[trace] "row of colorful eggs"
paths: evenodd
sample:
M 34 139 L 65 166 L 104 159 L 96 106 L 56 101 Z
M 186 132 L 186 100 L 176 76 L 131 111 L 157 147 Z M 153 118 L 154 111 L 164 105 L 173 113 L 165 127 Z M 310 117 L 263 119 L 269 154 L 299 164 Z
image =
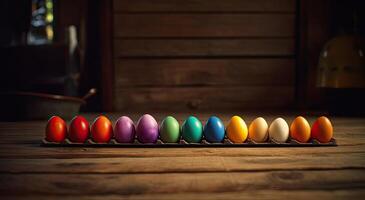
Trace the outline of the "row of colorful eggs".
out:
M 68 131 L 65 121 L 58 116 L 54 116 L 49 119 L 46 129 L 46 140 L 50 142 L 54 142 L 58 143 L 63 142 L 67 137 L 71 142 L 78 143 L 83 143 L 90 138 L 97 143 L 107 143 L 113 138 L 120 143 L 133 143 L 136 137 L 140 143 L 156 143 L 159 137 L 164 143 L 176 143 L 183 139 L 189 143 L 199 143 L 203 138 L 207 141 L 213 143 L 219 143 L 223 141 L 225 136 L 233 143 L 242 143 L 249 139 L 257 143 L 266 142 L 270 139 L 282 143 L 288 141 L 289 137 L 303 143 L 309 142 L 310 138 L 315 139 L 322 143 L 327 143 L 332 139 L 333 133 L 333 128 L 329 119 L 323 116 L 318 118 L 311 128 L 308 122 L 304 117 L 300 116 L 294 119 L 289 128 L 287 122 L 282 118 L 275 119 L 269 126 L 263 117 L 259 117 L 252 121 L 248 129 L 244 120 L 238 116 L 233 116 L 225 128 L 223 123 L 217 116 L 211 116 L 207 121 L 204 127 L 198 118 L 190 116 L 185 120 L 181 127 L 176 119 L 171 116 L 166 117 L 159 126 L 156 120 L 150 114 L 144 114 L 138 121 L 135 126 L 133 122 L 129 117 L 125 116 L 120 117 L 116 122 L 114 129 L 110 120 L 104 116 L 99 116 L 92 124 L 90 128 L 87 120 L 81 116 L 77 116 L 72 119 Z

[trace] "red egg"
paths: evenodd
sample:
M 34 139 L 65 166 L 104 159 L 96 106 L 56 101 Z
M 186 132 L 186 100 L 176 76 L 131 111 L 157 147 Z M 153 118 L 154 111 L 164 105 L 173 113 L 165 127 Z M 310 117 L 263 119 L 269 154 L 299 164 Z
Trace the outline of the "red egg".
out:
M 333 136 L 333 127 L 330 120 L 327 117 L 323 116 L 321 117 L 319 117 L 314 123 L 311 130 L 311 135 L 312 137 L 320 142 L 325 143 L 330 142 Z
M 71 142 L 79 143 L 83 143 L 88 139 L 89 135 L 89 124 L 87 120 L 83 117 L 81 116 L 77 116 L 72 119 L 69 129 L 69 133 L 68 137 Z
M 112 123 L 111 122 L 107 117 L 103 116 L 98 116 L 100 117 L 96 118 L 91 127 L 91 135 L 94 142 L 101 143 L 105 143 L 109 142 L 112 137 L 113 133 Z
M 61 118 L 57 116 L 53 116 L 48 120 L 46 128 L 46 140 L 50 142 L 56 142 L 58 143 L 64 141 L 66 137 L 67 131 L 67 126 L 64 120 Z

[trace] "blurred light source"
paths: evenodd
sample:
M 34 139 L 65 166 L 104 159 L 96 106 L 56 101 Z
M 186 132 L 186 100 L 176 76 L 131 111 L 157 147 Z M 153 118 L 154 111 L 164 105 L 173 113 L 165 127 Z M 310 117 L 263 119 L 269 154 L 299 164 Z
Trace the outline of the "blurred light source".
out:
M 53 25 L 54 25 L 53 2 L 53 0 L 32 0 L 32 10 L 31 25 L 28 34 L 28 41 L 27 43 L 31 45 L 39 45 L 52 43 L 54 36 Z
M 339 36 L 332 39 L 328 42 L 324 46 L 320 55 L 319 60 L 317 75 L 317 87 L 330 88 L 365 88 L 365 60 L 364 53 L 365 47 L 364 38 L 359 36 L 354 36 L 348 35 L 346 36 Z

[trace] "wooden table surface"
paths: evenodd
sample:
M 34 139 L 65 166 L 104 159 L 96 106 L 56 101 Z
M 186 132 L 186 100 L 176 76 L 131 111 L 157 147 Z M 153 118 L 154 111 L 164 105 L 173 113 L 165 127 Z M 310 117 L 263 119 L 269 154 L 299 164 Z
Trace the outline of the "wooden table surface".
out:
M 1 199 L 13 198 L 42 199 L 100 199 L 209 199 L 281 199 L 285 198 L 294 199 L 359 199 L 365 196 L 365 118 L 356 118 L 332 117 L 335 134 L 339 147 L 262 148 L 102 148 L 62 147 L 41 147 L 40 142 L 44 135 L 45 121 L 19 122 L 0 122 L 0 189 Z M 176 114 L 175 116 L 181 123 L 189 114 Z M 232 114 L 219 115 L 226 124 Z M 246 123 L 254 119 L 255 115 L 245 115 Z M 204 122 L 210 114 L 197 114 Z M 262 114 L 270 122 L 276 115 Z M 161 120 L 166 114 L 155 114 L 157 120 Z M 109 114 L 111 120 L 116 120 L 119 114 Z M 290 122 L 294 119 L 294 115 L 283 116 Z M 91 121 L 96 115 L 88 113 L 87 118 Z M 132 119 L 137 120 L 140 114 L 132 114 Z M 311 124 L 315 117 L 308 117 Z

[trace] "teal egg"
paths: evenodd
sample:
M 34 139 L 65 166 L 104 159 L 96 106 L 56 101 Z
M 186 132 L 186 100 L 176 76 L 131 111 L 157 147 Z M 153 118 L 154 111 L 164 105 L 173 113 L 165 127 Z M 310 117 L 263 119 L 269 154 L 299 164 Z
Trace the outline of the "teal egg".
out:
M 179 142 L 180 136 L 180 129 L 178 121 L 173 117 L 172 116 L 168 116 L 161 122 L 160 127 L 160 137 L 163 142 L 168 143 L 175 143 Z
M 201 122 L 197 118 L 193 116 L 189 116 L 185 121 L 182 126 L 182 138 L 189 143 L 197 143 L 201 142 L 202 137 L 203 133 L 203 127 Z

